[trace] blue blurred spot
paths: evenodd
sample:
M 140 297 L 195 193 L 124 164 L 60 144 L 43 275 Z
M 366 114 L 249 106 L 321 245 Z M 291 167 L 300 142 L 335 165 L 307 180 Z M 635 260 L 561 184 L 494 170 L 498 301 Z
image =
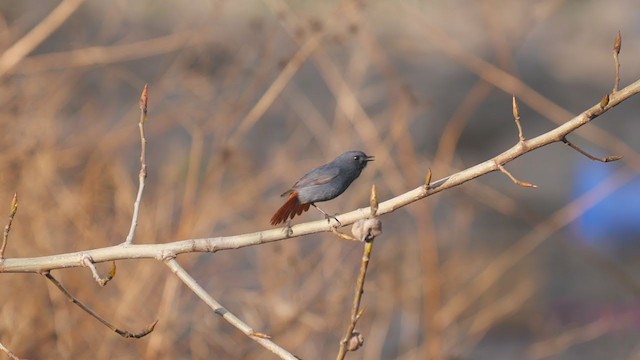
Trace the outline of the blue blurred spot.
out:
M 616 250 L 640 245 L 640 175 L 618 189 L 579 217 L 576 222 L 577 231 L 585 243 L 599 249 Z M 584 161 L 576 168 L 572 198 L 576 198 L 589 191 L 614 174 L 619 166 L 610 163 L 606 164 L 593 161 Z

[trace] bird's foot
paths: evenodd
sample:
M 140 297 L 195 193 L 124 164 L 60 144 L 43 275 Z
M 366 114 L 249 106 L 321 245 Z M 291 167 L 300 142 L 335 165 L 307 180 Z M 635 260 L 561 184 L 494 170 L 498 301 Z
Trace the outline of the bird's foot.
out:
M 335 220 L 336 222 L 332 227 L 337 229 L 338 228 L 342 226 L 341 222 L 337 219 L 337 217 L 333 215 L 325 214 L 325 217 L 329 224 L 330 222 L 331 224 L 331 219 Z
M 288 237 L 289 237 L 293 235 L 291 220 L 287 220 L 287 221 L 282 229 L 284 230 L 282 230 L 286 235 Z

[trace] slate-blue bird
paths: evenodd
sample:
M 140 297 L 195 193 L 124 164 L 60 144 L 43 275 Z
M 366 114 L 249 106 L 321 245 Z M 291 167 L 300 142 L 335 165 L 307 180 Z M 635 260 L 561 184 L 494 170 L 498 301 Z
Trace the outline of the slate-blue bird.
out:
M 374 160 L 374 156 L 369 156 L 361 151 L 349 151 L 339 156 L 331 162 L 316 168 L 307 173 L 288 190 L 280 196 L 290 196 L 283 206 L 275 213 L 271 219 L 271 224 L 275 225 L 283 223 L 308 210 L 311 205 L 317 208 L 316 203 L 333 199 L 342 194 L 359 175 L 369 162 Z M 318 209 L 327 216 L 331 217 L 319 208 Z

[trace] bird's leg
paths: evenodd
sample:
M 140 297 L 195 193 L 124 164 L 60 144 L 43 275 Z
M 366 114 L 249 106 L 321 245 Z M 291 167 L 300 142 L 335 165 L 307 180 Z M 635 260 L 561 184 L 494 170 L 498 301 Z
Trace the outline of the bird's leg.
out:
M 283 228 L 283 232 L 285 232 L 288 238 L 289 237 L 293 235 L 291 220 L 289 220 L 291 219 L 287 220 L 284 227 Z
M 341 222 L 334 216 L 327 213 L 313 203 L 311 203 L 312 206 L 318 210 L 323 214 L 324 214 L 325 218 L 330 222 L 330 219 L 334 219 L 337 223 L 337 227 L 338 227 L 342 226 Z

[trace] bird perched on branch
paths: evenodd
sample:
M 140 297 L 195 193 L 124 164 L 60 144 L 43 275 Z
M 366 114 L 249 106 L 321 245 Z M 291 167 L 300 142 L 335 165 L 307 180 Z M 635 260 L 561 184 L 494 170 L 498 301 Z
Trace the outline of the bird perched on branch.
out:
M 314 206 L 328 218 L 332 217 L 314 204 L 317 202 L 327 201 L 335 198 L 344 192 L 356 178 L 358 178 L 367 163 L 374 160 L 374 156 L 369 156 L 361 151 L 349 151 L 342 154 L 332 161 L 316 168 L 307 173 L 288 190 L 280 196 L 289 196 L 284 205 L 275 213 L 271 219 L 271 224 L 276 225 L 282 223 L 299 215 L 308 210 L 310 206 Z

